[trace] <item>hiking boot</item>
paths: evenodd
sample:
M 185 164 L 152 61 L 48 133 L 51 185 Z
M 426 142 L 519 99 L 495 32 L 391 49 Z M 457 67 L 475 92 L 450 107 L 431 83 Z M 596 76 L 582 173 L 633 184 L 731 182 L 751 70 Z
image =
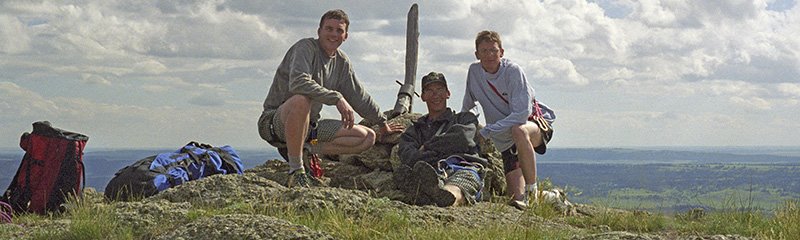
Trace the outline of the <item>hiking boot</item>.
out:
M 305 171 L 300 170 L 296 170 L 294 171 L 289 173 L 286 186 L 289 188 L 292 188 L 296 186 L 299 187 L 309 188 L 310 186 L 308 177 Z
M 445 207 L 452 206 L 455 202 L 455 196 L 444 188 L 444 183 L 432 166 L 427 163 L 419 161 L 415 163 L 413 171 L 415 176 L 420 180 L 420 187 L 425 194 L 430 198 L 430 200 L 440 207 Z
M 404 164 L 400 164 L 397 168 L 394 169 L 392 176 L 393 181 L 397 189 L 405 193 L 413 193 L 416 188 L 418 184 L 418 180 L 412 176 L 412 168 Z
M 529 205 L 527 201 L 527 199 L 517 200 L 512 198 L 508 203 L 508 205 L 512 206 L 518 209 L 523 211 L 527 209 L 528 209 Z

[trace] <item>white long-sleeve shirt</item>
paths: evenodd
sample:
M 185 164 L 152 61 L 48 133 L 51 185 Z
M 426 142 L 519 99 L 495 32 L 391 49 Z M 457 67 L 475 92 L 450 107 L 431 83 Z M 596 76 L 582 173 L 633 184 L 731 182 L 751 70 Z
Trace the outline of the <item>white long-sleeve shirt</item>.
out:
M 494 74 L 487 73 L 478 62 L 471 64 L 469 68 L 466 84 L 466 89 L 462 106 L 462 111 L 470 111 L 478 115 L 476 102 L 480 104 L 487 125 L 479 131 L 481 135 L 492 140 L 499 151 L 505 151 L 513 145 L 513 141 L 510 129 L 512 126 L 525 124 L 533 106 L 531 101 L 535 93 L 520 66 L 503 57 L 501 61 L 499 70 Z M 490 88 L 489 81 L 508 102 L 508 104 Z

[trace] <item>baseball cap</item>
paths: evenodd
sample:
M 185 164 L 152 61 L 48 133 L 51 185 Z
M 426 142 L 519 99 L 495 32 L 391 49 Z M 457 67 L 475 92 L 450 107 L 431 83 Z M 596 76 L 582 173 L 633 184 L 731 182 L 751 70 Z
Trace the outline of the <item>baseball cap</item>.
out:
M 438 82 L 444 84 L 445 88 L 447 88 L 447 83 L 445 78 L 443 74 L 442 73 L 434 72 L 430 72 L 430 73 L 423 77 L 422 80 L 422 89 L 423 89 L 429 84 L 436 83 Z

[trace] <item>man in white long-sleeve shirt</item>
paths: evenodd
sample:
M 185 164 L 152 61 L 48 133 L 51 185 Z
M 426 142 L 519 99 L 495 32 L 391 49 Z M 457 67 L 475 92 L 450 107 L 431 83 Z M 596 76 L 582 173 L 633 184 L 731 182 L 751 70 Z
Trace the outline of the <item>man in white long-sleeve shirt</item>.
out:
M 479 131 L 481 135 L 492 140 L 498 150 L 503 153 L 504 166 L 507 188 L 512 197 L 509 204 L 521 209 L 527 208 L 530 195 L 535 198 L 537 189 L 536 180 L 536 163 L 534 151 L 543 155 L 551 135 L 542 134 L 536 123 L 527 121 L 533 108 L 532 101 L 534 92 L 520 66 L 503 57 L 504 51 L 498 32 L 490 31 L 481 31 L 476 38 L 476 58 L 480 61 L 470 65 L 467 78 L 466 89 L 461 111 L 470 111 L 477 114 L 476 102 L 480 103 L 486 123 L 485 127 Z

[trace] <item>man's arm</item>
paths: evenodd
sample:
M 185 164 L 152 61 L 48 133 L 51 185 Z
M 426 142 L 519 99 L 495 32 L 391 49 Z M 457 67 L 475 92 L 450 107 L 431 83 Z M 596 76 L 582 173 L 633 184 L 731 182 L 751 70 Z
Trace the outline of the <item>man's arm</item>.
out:
M 426 149 L 428 149 L 448 155 L 463 153 L 470 153 L 476 145 L 474 141 L 478 121 L 476 116 L 468 111 L 463 113 L 459 113 L 456 117 L 456 122 L 451 125 L 445 132 L 439 135 L 435 136 L 425 143 Z
M 477 101 L 471 91 L 471 84 L 469 79 L 468 79 L 466 84 L 466 88 L 464 96 L 462 103 L 462 107 L 461 112 L 469 112 L 475 115 L 476 116 L 478 115 L 476 107 L 477 107 L 476 102 Z
M 411 167 L 418 161 L 424 161 L 430 163 L 434 162 L 440 158 L 438 153 L 427 148 L 428 147 L 423 148 L 423 138 L 417 134 L 417 129 L 413 126 L 405 131 L 401 136 L 398 149 L 398 153 L 401 163 Z

